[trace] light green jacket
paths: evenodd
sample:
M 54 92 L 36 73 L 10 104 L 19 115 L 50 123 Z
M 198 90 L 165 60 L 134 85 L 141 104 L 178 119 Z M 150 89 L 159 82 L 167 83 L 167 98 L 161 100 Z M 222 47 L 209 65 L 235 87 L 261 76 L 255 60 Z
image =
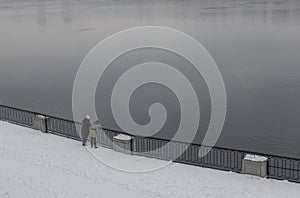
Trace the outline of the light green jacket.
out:
M 90 128 L 89 136 L 92 138 L 97 138 L 98 135 L 100 130 L 99 125 L 93 124 Z

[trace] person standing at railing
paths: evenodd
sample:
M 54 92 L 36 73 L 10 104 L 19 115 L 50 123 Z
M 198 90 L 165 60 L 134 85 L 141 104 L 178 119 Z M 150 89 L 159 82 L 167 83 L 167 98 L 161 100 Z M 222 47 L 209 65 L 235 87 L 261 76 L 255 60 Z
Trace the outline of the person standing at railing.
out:
M 86 146 L 86 143 L 88 139 L 90 126 L 91 126 L 90 117 L 88 114 L 83 120 L 82 122 L 82 126 L 81 131 L 83 144 L 81 145 Z
M 97 138 L 99 134 L 100 128 L 100 122 L 98 121 L 94 122 L 93 122 L 92 126 L 90 128 L 90 132 L 89 136 L 91 140 L 90 139 L 91 143 L 91 147 L 98 148 L 97 145 Z

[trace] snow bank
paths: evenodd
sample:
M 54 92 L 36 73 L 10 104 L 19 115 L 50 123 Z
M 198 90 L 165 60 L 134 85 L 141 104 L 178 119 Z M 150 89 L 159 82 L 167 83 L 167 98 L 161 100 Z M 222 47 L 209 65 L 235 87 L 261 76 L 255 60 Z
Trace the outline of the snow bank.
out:
M 246 160 L 259 162 L 263 162 L 268 160 L 268 158 L 263 156 L 250 154 L 246 154 L 244 158 Z
M 132 139 L 132 137 L 124 134 L 120 134 L 115 136 L 114 135 L 114 139 L 122 140 L 127 141 L 128 141 Z
M 0 122 L 0 197 L 23 198 L 38 198 L 45 197 L 53 198 L 57 197 L 82 198 L 108 197 L 115 198 L 119 197 L 128 198 L 142 198 L 153 197 L 172 198 L 199 197 L 203 198 L 208 197 L 248 198 L 253 197 L 263 198 L 284 197 L 299 197 L 300 191 L 300 185 L 283 181 L 271 180 L 250 176 L 180 164 L 173 163 L 165 168 L 152 172 L 141 174 L 133 174 L 118 171 L 102 164 L 91 155 L 86 148 L 82 147 L 80 142 L 49 134 L 45 134 L 34 130 L 17 126 L 4 122 Z M 135 165 L 137 162 L 141 166 L 148 164 L 160 164 L 161 160 L 150 159 L 142 157 L 127 155 L 115 152 L 109 149 L 99 148 L 96 152 L 102 152 L 106 158 L 111 158 Z

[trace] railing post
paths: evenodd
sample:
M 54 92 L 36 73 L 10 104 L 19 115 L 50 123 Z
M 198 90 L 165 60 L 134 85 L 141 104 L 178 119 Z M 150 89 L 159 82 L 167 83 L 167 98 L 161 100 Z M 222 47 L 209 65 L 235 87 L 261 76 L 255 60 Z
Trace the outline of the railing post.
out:
M 266 178 L 269 178 L 270 172 L 269 173 L 270 170 L 269 165 L 270 161 L 269 163 L 270 158 L 268 155 L 267 166 L 266 164 L 267 168 L 266 166 L 266 171 L 267 175 L 266 173 Z
M 47 117 L 45 117 L 45 133 L 48 133 L 48 122 L 49 118 Z

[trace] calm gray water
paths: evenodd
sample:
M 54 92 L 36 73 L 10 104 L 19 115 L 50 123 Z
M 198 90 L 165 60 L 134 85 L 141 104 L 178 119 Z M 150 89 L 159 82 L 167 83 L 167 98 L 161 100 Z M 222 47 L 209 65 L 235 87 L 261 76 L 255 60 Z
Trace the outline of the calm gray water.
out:
M 296 0 L 189 0 L 185 1 L 175 0 L 124 0 L 120 1 L 64 0 L 59 1 L 43 0 L 1 0 L 0 5 L 0 97 L 1 103 L 69 118 L 72 118 L 71 105 L 71 97 L 74 78 L 83 58 L 97 43 L 113 33 L 132 27 L 146 25 L 160 25 L 178 29 L 189 34 L 201 42 L 213 56 L 223 76 L 228 95 L 228 109 L 226 121 L 221 137 L 218 142 L 219 146 L 230 147 L 270 153 L 300 157 L 300 54 L 300 1 Z M 145 49 L 127 54 L 115 61 L 106 73 L 106 77 L 99 82 L 98 88 L 102 90 L 109 89 L 122 71 L 116 67 L 126 60 L 126 64 L 123 69 L 141 61 L 156 59 L 182 69 L 183 73 L 188 76 L 201 98 L 201 127 L 194 142 L 201 142 L 210 116 L 210 102 L 206 86 L 201 77 L 194 76 L 194 71 L 189 64 L 170 53 L 157 50 Z M 132 96 L 131 107 L 133 116 L 138 123 L 148 123 L 147 109 L 152 102 L 159 101 L 165 105 L 170 115 L 159 137 L 170 137 L 178 125 L 180 109 L 172 92 L 160 85 L 146 85 Z M 104 126 L 119 129 L 107 108 L 107 94 L 99 91 L 96 97 L 98 111 Z

